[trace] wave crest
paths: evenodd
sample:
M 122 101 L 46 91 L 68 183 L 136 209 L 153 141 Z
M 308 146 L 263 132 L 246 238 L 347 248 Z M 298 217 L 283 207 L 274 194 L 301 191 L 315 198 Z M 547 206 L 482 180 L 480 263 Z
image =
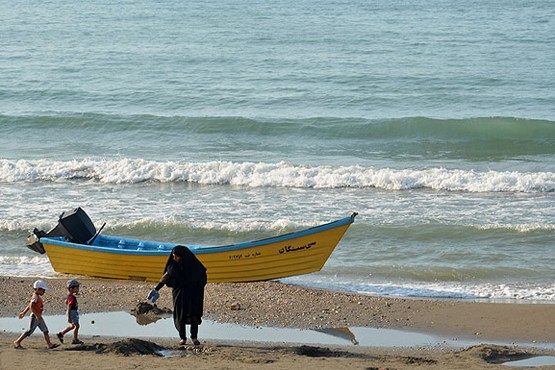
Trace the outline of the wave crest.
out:
M 85 159 L 68 161 L 32 160 L 0 160 L 0 182 L 7 183 L 49 181 L 88 180 L 108 184 L 135 184 L 145 182 L 176 183 L 183 182 L 204 185 L 226 185 L 254 187 L 329 188 L 375 188 L 389 190 L 427 189 L 449 191 L 484 192 L 555 192 L 555 172 L 545 172 L 488 171 L 484 172 L 443 168 L 415 169 L 366 168 L 359 166 L 309 166 L 288 164 L 284 162 L 274 163 L 249 162 L 241 163 L 221 161 L 203 162 L 160 162 L 136 159 L 101 160 Z
M 111 138 L 120 133 L 127 137 L 135 135 L 140 138 L 144 135 L 156 136 L 167 132 L 171 138 L 173 133 L 243 135 L 246 131 L 250 135 L 295 136 L 314 137 L 335 139 L 339 137 L 359 140 L 386 139 L 429 138 L 453 140 L 495 140 L 534 140 L 551 143 L 555 140 L 555 121 L 515 117 L 483 117 L 449 118 L 410 117 L 368 119 L 359 117 L 315 117 L 294 119 L 288 118 L 255 118 L 236 116 L 205 116 L 199 117 L 147 115 L 128 115 L 85 113 L 58 113 L 54 115 L 32 115 L 18 116 L 0 115 L 0 132 L 12 135 L 21 130 L 62 130 L 75 129 L 86 135 L 106 135 Z

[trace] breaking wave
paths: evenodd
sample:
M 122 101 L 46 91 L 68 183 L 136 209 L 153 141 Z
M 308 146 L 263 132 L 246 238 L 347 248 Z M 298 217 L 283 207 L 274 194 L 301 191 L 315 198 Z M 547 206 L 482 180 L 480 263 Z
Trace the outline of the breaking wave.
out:
M 138 159 L 97 160 L 91 159 L 64 161 L 42 160 L 16 160 L 0 159 L 0 183 L 82 181 L 92 181 L 107 184 L 134 184 L 146 182 L 175 183 L 189 183 L 203 185 L 226 185 L 252 187 L 319 188 L 374 188 L 386 190 L 395 190 L 428 189 L 442 191 L 483 192 L 523 192 L 527 193 L 555 191 L 555 172 L 480 171 L 439 168 L 410 169 L 368 168 L 357 166 L 312 166 L 298 165 L 281 162 L 277 163 L 213 161 L 209 162 L 191 162 L 171 161 L 161 162 Z

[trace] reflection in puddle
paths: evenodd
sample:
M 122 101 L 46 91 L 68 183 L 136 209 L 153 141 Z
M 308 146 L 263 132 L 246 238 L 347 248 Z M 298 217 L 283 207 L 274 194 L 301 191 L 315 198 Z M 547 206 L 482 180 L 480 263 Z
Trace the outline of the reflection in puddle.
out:
M 285 328 L 253 327 L 203 320 L 200 330 L 201 342 L 212 340 L 234 341 L 241 340 L 260 342 L 330 345 L 350 345 L 357 344 L 370 347 L 394 347 L 435 346 L 460 347 L 481 344 L 477 341 L 459 340 L 455 338 L 448 338 L 401 330 L 368 328 L 364 327 L 318 329 L 309 330 Z M 143 320 L 139 326 L 136 317 L 126 312 L 111 312 L 107 313 L 93 313 L 81 315 L 81 323 L 80 334 L 84 336 L 101 336 L 147 338 L 178 338 L 171 316 L 153 320 L 148 326 Z M 16 317 L 0 318 L 0 328 L 5 332 L 24 332 L 27 328 L 28 320 L 21 320 Z M 45 316 L 46 322 L 51 332 L 55 332 L 67 325 L 65 315 Z M 549 343 L 542 346 L 536 343 L 535 347 L 555 349 L 555 344 Z
M 350 341 L 353 345 L 358 345 L 359 343 L 354 334 L 349 328 L 343 327 L 338 327 L 336 328 L 324 328 L 312 329 L 316 331 L 327 334 L 341 338 Z
M 145 302 L 142 302 L 137 304 L 135 308 L 131 310 L 131 314 L 136 317 L 136 322 L 140 325 L 148 325 L 153 323 L 163 318 L 168 318 L 173 316 L 171 309 L 164 308 L 162 309 L 156 306 Z
M 547 366 L 555 366 L 555 356 L 535 356 L 530 358 L 522 360 L 505 362 L 503 365 L 509 366 L 520 367 L 524 367 Z
M 183 351 L 169 350 L 163 350 L 158 352 L 158 354 L 162 357 L 168 358 L 177 357 L 182 357 L 183 355 Z
M 454 345 L 459 346 L 464 344 L 456 341 L 444 339 L 425 334 L 387 329 L 359 328 L 313 329 L 300 329 L 261 327 L 253 327 L 203 320 L 200 330 L 200 335 L 203 340 L 243 340 L 259 342 L 267 342 L 309 344 L 344 345 L 358 343 L 363 346 L 392 347 L 399 347 L 425 345 Z M 110 312 L 108 313 L 81 314 L 81 323 L 80 334 L 84 336 L 103 336 L 153 338 L 178 338 L 171 316 L 154 320 L 139 318 L 125 312 Z M 27 320 L 20 320 L 16 318 L 0 318 L 0 326 L 4 331 L 17 332 L 26 330 Z M 45 316 L 46 322 L 52 333 L 67 325 L 65 315 Z

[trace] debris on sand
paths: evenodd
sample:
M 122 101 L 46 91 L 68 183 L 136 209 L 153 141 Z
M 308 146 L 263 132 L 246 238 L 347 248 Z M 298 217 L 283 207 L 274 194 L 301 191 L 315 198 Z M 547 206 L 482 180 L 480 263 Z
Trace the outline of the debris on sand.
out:
M 86 351 L 95 352 L 100 354 L 105 353 L 112 353 L 125 356 L 136 355 L 144 355 L 163 356 L 161 352 L 167 349 L 160 346 L 155 343 L 138 339 L 130 338 L 109 344 L 98 343 L 90 345 L 84 344 L 67 349 L 67 350 L 80 351 Z
M 493 364 L 501 364 L 505 362 L 512 361 L 527 359 L 534 356 L 531 353 L 524 351 L 504 346 L 489 344 L 483 344 L 471 347 L 461 352 L 474 353 L 488 363 Z
M 313 346 L 305 345 L 297 347 L 286 347 L 284 350 L 287 352 L 291 352 L 298 355 L 303 356 L 312 357 L 335 358 L 343 357 L 344 358 L 357 358 L 374 359 L 374 357 L 363 354 L 352 353 L 344 351 L 336 350 L 330 350 L 329 348 Z

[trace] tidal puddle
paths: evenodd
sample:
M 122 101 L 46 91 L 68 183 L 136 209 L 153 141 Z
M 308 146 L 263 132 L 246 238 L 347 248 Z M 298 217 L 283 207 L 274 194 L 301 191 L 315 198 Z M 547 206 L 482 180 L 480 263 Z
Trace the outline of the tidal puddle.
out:
M 535 356 L 530 358 L 522 360 L 506 362 L 502 364 L 506 366 L 519 367 L 528 367 L 551 366 L 555 366 L 555 356 Z
M 330 345 L 356 345 L 372 347 L 399 347 L 432 346 L 463 347 L 480 344 L 478 341 L 460 340 L 401 330 L 367 328 L 367 327 L 303 329 L 261 327 L 254 327 L 203 320 L 199 334 L 201 341 L 218 340 L 226 341 L 241 340 L 260 342 Z M 178 338 L 171 316 L 157 320 L 144 322 L 127 312 L 108 312 L 99 313 L 82 314 L 80 334 L 84 336 L 103 336 L 145 338 Z M 15 317 L 0 318 L 0 331 L 18 333 L 26 330 L 29 322 L 29 318 L 19 319 Z M 46 315 L 45 320 L 52 334 L 64 328 L 67 324 L 65 315 Z M 548 343 L 546 348 L 555 348 L 554 343 Z M 536 343 L 536 347 L 546 347 Z

